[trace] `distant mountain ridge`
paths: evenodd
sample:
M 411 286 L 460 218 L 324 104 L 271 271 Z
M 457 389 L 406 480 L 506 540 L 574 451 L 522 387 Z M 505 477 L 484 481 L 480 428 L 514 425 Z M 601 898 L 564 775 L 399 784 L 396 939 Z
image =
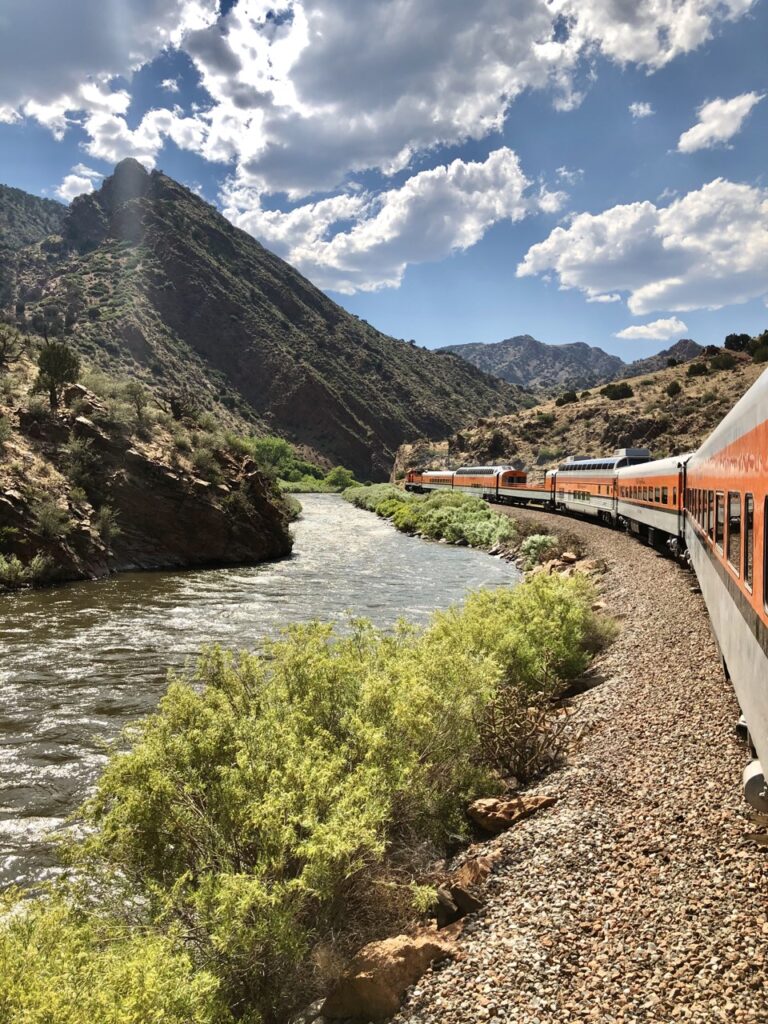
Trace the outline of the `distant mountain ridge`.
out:
M 561 345 L 546 344 L 526 334 L 487 344 L 473 343 L 445 346 L 435 351 L 459 356 L 485 372 L 522 387 L 548 391 L 591 388 L 597 384 L 650 372 L 665 367 L 669 358 L 682 362 L 692 359 L 703 349 L 696 342 L 686 339 L 651 357 L 629 363 L 596 347 L 580 342 Z
M 95 366 L 140 380 L 156 392 L 185 388 L 222 423 L 252 424 L 251 429 L 281 434 L 311 453 L 354 470 L 360 478 L 385 479 L 399 444 L 420 435 L 442 436 L 482 416 L 510 411 L 532 401 L 519 389 L 485 374 L 461 359 L 442 356 L 388 336 L 344 310 L 290 266 L 185 187 L 158 171 L 149 172 L 130 158 L 120 163 L 98 191 L 76 198 L 68 209 L 6 188 L 0 198 L 0 277 L 6 284 L 0 303 L 6 316 L 21 315 L 27 325 L 48 324 L 53 333 L 62 333 Z

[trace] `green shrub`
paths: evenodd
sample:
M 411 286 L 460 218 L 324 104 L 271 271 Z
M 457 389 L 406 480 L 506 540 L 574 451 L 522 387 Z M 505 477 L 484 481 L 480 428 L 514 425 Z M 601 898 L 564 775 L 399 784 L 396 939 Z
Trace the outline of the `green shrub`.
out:
M 121 534 L 121 529 L 119 525 L 119 515 L 110 505 L 102 505 L 98 510 L 94 518 L 94 526 L 104 543 L 109 546 L 112 540 Z
M 217 997 L 218 982 L 210 972 L 196 965 L 178 939 L 151 929 L 128 932 L 120 922 L 94 916 L 88 917 L 62 895 L 20 902 L 12 893 L 0 900 L 0 1017 L 9 1024 L 161 1024 L 228 1024 L 233 1019 Z
M 452 544 L 464 544 L 485 549 L 512 542 L 516 534 L 514 522 L 508 517 L 492 510 L 484 501 L 456 492 L 432 492 L 427 495 L 418 495 L 402 491 L 390 485 L 382 484 L 354 487 L 344 492 L 343 497 L 359 507 L 390 519 L 398 530 L 410 534 L 419 533 L 433 540 L 443 539 Z
M 541 706 L 584 668 L 602 631 L 591 609 L 594 594 L 587 580 L 539 577 L 512 590 L 482 591 L 469 597 L 465 606 L 439 614 L 422 633 L 404 625 L 388 634 L 358 620 L 343 637 L 322 623 L 294 627 L 259 655 L 229 655 L 216 648 L 205 651 L 195 676 L 173 680 L 158 710 L 136 729 L 132 750 L 112 757 L 86 810 L 91 830 L 81 847 L 80 863 L 92 867 L 103 864 L 127 882 L 149 922 L 181 927 L 195 958 L 220 980 L 228 1005 L 275 1019 L 317 992 L 306 961 L 320 941 L 344 956 L 369 939 L 412 918 L 414 897 L 423 906 L 424 843 L 438 856 L 468 827 L 462 810 L 469 799 L 496 789 L 495 764 L 483 760 L 494 727 L 485 713 L 504 690 L 514 690 L 521 706 Z
M 687 376 L 692 378 L 707 375 L 709 371 L 706 363 L 702 362 L 694 362 L 689 365 L 686 371 Z
M 340 466 L 336 466 L 328 472 L 325 478 L 325 482 L 332 488 L 337 491 L 341 491 L 349 487 L 354 485 L 355 481 L 354 473 L 346 468 Z
M 41 536 L 47 539 L 61 539 L 70 532 L 72 524 L 67 511 L 56 504 L 53 499 L 46 499 L 38 503 L 34 513 L 36 527 Z
M 39 584 L 45 580 L 50 570 L 52 564 L 50 559 L 40 554 L 33 556 L 29 563 L 24 563 L 15 555 L 0 555 L 0 586 L 10 590 L 24 586 Z
M 574 403 L 578 401 L 578 397 L 575 391 L 570 390 L 561 394 L 555 401 L 556 406 L 565 406 L 563 405 Z
M 726 351 L 724 351 L 711 358 L 710 363 L 711 368 L 723 371 L 732 369 L 737 366 L 737 361 L 731 353 Z
M 220 480 L 220 466 L 214 452 L 209 447 L 199 447 L 194 450 L 191 460 L 193 467 L 201 478 L 214 482 Z
M 12 438 L 13 432 L 11 424 L 4 416 L 0 415 L 0 449 Z
M 764 344 L 756 347 L 752 353 L 752 358 L 754 363 L 763 363 L 768 362 L 768 344 Z
M 612 401 L 622 400 L 623 399 L 633 397 L 634 392 L 631 386 L 626 382 L 610 383 L 601 389 L 600 393 Z
M 525 538 L 520 547 L 520 554 L 527 570 L 557 555 L 558 540 L 556 536 L 545 534 L 532 534 Z
M 677 380 L 672 380 L 667 386 L 665 390 L 667 395 L 670 397 L 675 397 L 682 392 L 682 388 L 680 384 Z

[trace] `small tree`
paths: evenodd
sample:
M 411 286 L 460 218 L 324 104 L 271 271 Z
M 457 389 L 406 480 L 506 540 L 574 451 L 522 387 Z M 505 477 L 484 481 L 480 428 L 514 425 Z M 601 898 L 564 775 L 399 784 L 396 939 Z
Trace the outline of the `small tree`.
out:
M 8 324 L 0 323 L 0 367 L 7 366 L 19 358 L 23 349 L 23 338 L 15 328 Z
M 330 486 L 339 490 L 343 490 L 355 483 L 354 473 L 346 468 L 340 466 L 336 466 L 328 472 L 325 478 L 325 482 Z
M 138 381 L 131 381 L 124 386 L 124 393 L 126 400 L 130 402 L 134 409 L 137 422 L 140 426 L 145 424 L 146 419 L 146 412 L 149 402 L 149 396 L 147 391 L 143 385 Z
M 556 406 L 562 406 L 568 404 L 574 403 L 578 401 L 578 397 L 575 391 L 569 390 L 561 394 L 556 400 Z
M 733 351 L 745 351 L 752 340 L 750 335 L 745 333 L 739 334 L 734 334 L 727 335 L 724 342 L 724 348 Z
M 666 387 L 666 394 L 670 397 L 675 397 L 681 393 L 682 388 L 679 382 L 673 379 Z
M 62 389 L 66 383 L 75 383 L 80 373 L 81 365 L 79 357 L 66 343 L 57 341 L 45 341 L 38 358 L 38 366 L 39 370 L 35 390 L 42 391 L 47 391 L 51 409 L 56 410 L 60 404 Z

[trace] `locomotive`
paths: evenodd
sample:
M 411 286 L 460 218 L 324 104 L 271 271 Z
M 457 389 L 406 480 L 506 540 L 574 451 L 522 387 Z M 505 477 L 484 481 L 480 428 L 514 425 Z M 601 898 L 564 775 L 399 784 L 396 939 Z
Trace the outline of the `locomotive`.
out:
M 745 798 L 762 815 L 768 814 L 768 544 L 768 371 L 764 372 L 696 452 L 655 460 L 646 448 L 624 448 L 603 459 L 572 456 L 547 473 L 544 483 L 529 483 L 526 472 L 511 465 L 466 466 L 453 471 L 411 471 L 405 478 L 406 491 L 456 490 L 496 503 L 536 507 L 566 514 L 588 516 L 612 526 L 624 528 L 648 544 L 667 548 L 691 567 L 697 578 L 721 655 L 724 670 L 735 689 L 753 756 L 743 774 Z

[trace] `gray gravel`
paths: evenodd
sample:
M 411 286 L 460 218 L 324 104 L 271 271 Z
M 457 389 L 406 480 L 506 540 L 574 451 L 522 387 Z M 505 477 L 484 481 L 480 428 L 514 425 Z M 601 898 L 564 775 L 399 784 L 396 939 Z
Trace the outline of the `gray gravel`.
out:
M 621 617 L 621 635 L 595 667 L 606 681 L 574 700 L 577 719 L 584 731 L 568 765 L 542 782 L 535 791 L 559 796 L 558 803 L 485 846 L 505 854 L 488 882 L 486 908 L 468 920 L 457 961 L 438 967 L 418 983 L 395 1021 L 439 1024 L 496 1020 L 532 1024 L 556 1022 L 768 1022 L 766 951 L 768 943 L 768 856 L 744 838 L 753 829 L 745 819 L 739 779 L 748 753 L 734 735 L 738 704 L 723 676 L 701 596 L 691 591 L 696 580 L 678 565 L 620 533 L 570 519 L 565 528 L 581 537 L 589 555 L 605 559 L 609 567 L 600 584 L 610 612 Z M 514 511 L 513 516 L 544 521 L 552 534 L 563 520 L 548 514 Z

